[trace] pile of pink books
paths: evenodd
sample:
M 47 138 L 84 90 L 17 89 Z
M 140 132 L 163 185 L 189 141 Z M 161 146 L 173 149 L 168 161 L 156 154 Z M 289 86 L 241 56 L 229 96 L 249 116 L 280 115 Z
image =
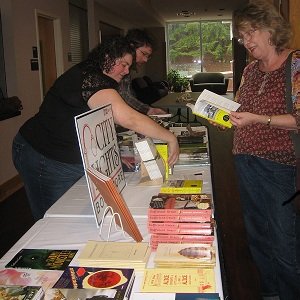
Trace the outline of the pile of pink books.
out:
M 156 249 L 159 243 L 201 243 L 212 244 L 214 240 L 214 221 L 212 217 L 212 204 L 211 195 L 207 194 L 163 194 L 161 193 L 152 197 L 148 211 L 148 229 L 151 234 L 150 244 L 153 251 Z

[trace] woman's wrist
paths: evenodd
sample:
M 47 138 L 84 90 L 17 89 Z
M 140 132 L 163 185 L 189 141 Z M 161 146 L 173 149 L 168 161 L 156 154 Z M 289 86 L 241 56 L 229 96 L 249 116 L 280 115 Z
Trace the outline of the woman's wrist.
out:
M 267 123 L 266 124 L 267 126 L 271 126 L 272 116 L 267 116 Z

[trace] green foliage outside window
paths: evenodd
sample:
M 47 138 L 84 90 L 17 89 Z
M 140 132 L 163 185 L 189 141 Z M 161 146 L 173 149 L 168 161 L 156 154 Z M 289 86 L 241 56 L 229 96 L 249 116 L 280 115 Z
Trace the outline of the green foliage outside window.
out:
M 231 25 L 230 21 L 225 22 L 219 21 L 205 21 L 201 22 L 173 23 L 168 23 L 168 61 L 169 69 L 175 69 L 179 70 L 181 74 L 190 75 L 191 72 L 194 73 L 202 71 L 229 71 L 232 58 Z

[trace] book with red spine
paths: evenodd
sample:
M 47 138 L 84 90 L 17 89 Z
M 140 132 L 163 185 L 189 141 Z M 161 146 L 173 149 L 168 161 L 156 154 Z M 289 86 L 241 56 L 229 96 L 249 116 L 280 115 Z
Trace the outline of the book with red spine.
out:
M 149 233 L 174 234 L 192 234 L 207 235 L 211 235 L 213 230 L 212 228 L 192 228 L 188 226 L 187 226 L 181 227 L 182 223 L 150 223 L 152 224 L 148 224 L 148 227 Z M 166 224 L 168 225 L 172 224 L 174 226 L 166 226 Z M 190 223 L 187 223 L 187 225 L 190 225 Z
M 159 243 L 203 243 L 207 244 L 212 245 L 214 241 L 214 236 L 212 235 L 207 235 L 209 236 L 203 235 L 185 235 L 177 234 L 179 235 L 169 234 L 152 234 L 150 238 L 150 245 L 152 250 L 156 250 L 157 247 Z

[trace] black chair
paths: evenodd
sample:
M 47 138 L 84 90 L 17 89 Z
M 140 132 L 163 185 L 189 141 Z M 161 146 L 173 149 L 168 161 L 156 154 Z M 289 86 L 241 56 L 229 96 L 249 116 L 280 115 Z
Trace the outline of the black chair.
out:
M 214 93 L 222 95 L 227 93 L 227 91 L 229 79 L 225 78 L 225 77 L 222 73 L 214 72 L 200 72 L 202 73 L 198 73 L 194 74 L 190 80 L 191 91 L 194 92 L 201 92 L 205 89 L 209 90 Z
M 137 99 L 138 99 L 144 103 L 151 105 L 151 104 L 160 99 L 168 94 L 168 86 L 167 82 L 163 81 L 159 82 L 154 82 L 147 76 L 143 76 L 145 77 L 138 77 L 132 80 L 132 87 L 136 95 Z

